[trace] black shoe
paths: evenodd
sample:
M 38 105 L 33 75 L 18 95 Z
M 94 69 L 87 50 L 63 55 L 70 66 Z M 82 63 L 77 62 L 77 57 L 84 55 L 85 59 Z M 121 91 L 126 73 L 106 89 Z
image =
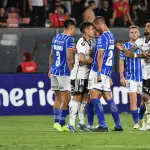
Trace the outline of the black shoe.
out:
M 114 127 L 115 128 L 111 131 L 123 131 L 123 128 L 121 126 L 120 128 Z
M 104 127 L 106 128 L 99 126 L 91 131 L 96 132 L 108 132 L 108 128 L 106 127 Z

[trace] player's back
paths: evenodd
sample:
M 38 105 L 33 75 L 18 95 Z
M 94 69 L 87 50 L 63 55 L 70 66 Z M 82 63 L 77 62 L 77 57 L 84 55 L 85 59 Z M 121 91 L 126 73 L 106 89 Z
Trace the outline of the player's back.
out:
M 103 63 L 101 73 L 105 75 L 110 76 L 111 72 L 112 72 L 112 68 L 114 60 L 114 38 L 113 34 L 109 31 L 104 32 L 102 35 L 100 35 L 96 42 L 96 44 L 94 50 L 94 61 L 92 66 L 92 70 L 96 72 L 98 71 L 98 70 L 97 62 L 98 50 L 104 50 L 103 59 Z
M 53 60 L 52 65 L 51 74 L 58 76 L 70 76 L 70 72 L 68 64 L 67 55 L 67 50 L 68 48 L 72 48 L 73 44 L 72 46 L 73 39 L 72 37 L 67 35 L 63 33 L 59 34 L 57 34 L 53 39 L 52 43 L 53 51 Z
M 125 76 L 127 80 L 134 80 L 138 82 L 141 82 L 142 80 L 142 72 L 141 59 L 137 58 L 132 58 L 126 57 L 121 51 L 120 54 L 120 58 L 125 60 Z M 131 42 L 126 42 L 124 45 L 126 49 L 129 49 L 134 46 L 133 45 Z M 140 54 L 140 49 L 139 49 L 135 51 L 135 53 Z

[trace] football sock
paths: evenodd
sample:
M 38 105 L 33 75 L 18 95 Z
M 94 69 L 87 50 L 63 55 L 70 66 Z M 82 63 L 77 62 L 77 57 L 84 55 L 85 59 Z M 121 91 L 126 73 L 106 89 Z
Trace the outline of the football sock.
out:
M 88 102 L 90 103 L 87 103 L 87 113 L 88 125 L 93 125 L 94 115 L 94 110 L 92 102 Z

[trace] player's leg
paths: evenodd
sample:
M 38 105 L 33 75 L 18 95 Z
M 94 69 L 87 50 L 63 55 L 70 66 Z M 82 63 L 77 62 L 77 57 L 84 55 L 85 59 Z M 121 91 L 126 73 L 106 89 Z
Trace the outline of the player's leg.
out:
M 132 128 L 136 129 L 139 129 L 138 119 L 138 115 L 137 102 L 137 93 L 135 92 L 131 92 L 129 93 L 130 105 L 130 109 L 134 123 L 134 127 Z
M 139 123 L 140 127 L 144 127 L 145 125 L 144 115 L 146 110 L 144 101 L 142 99 L 139 112 Z
M 92 71 L 91 70 L 89 77 L 88 87 L 90 95 L 90 100 L 92 104 L 95 111 L 95 113 L 97 116 L 99 124 L 99 126 L 95 129 L 92 131 L 99 132 L 107 132 L 108 130 L 106 123 L 104 114 L 103 107 L 101 103 L 100 99 L 102 95 L 101 91 L 102 89 L 102 85 L 101 83 L 97 83 L 97 73 Z
M 123 131 L 120 120 L 118 109 L 113 99 L 112 94 L 111 92 L 107 92 L 105 91 L 103 95 L 104 98 L 108 104 L 109 107 L 113 118 L 115 123 L 115 127 L 113 131 Z
M 53 128 L 57 130 L 58 131 L 63 131 L 63 130 L 60 125 L 59 122 L 60 114 L 60 110 L 61 98 L 61 94 L 58 87 L 58 81 L 56 77 L 56 76 L 51 75 L 51 90 L 54 91 L 55 91 L 55 96 L 56 94 L 55 99 L 55 101 L 53 107 L 54 123 L 55 121 Z
M 57 76 L 58 81 L 59 85 L 59 89 L 61 92 L 61 100 L 62 100 L 60 108 L 60 114 L 59 123 L 64 131 L 71 131 L 67 128 L 66 123 L 66 119 L 68 112 L 68 107 L 70 96 L 70 89 L 71 91 L 70 84 L 70 78 L 65 76 Z
M 92 102 L 90 101 L 90 97 L 88 97 L 87 103 L 86 107 L 87 105 L 87 116 L 88 124 L 87 128 L 91 130 L 94 129 L 93 123 L 94 119 L 94 110 Z
M 150 128 L 150 79 L 148 79 L 148 81 L 147 79 L 143 85 L 143 93 L 141 95 L 142 99 L 144 100 L 147 113 L 147 121 L 145 125 L 144 130 L 149 130 Z
M 123 131 L 120 121 L 120 119 L 118 109 L 113 99 L 111 90 L 110 79 L 108 76 L 102 75 L 103 85 L 103 96 L 106 101 L 107 102 L 112 114 L 114 120 L 116 127 L 115 125 L 114 131 Z
M 74 79 L 76 80 L 71 80 L 71 92 L 72 96 L 71 100 L 69 104 L 69 112 L 70 116 L 69 121 L 69 128 L 72 132 L 76 132 L 75 123 L 76 118 L 80 108 L 83 96 L 84 84 L 84 80 L 82 79 Z

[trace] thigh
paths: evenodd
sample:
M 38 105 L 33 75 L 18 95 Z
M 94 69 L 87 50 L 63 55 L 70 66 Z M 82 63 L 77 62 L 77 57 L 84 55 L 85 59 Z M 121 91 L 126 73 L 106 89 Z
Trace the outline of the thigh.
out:
M 88 88 L 89 90 L 94 89 L 95 84 L 97 84 L 97 73 L 95 72 L 91 71 L 89 75 L 88 84 Z
M 86 79 L 74 79 L 76 80 L 71 80 L 71 94 L 74 95 L 84 95 L 84 93 L 88 93 L 87 87 L 88 85 L 88 80 Z
M 70 81 L 70 77 L 68 76 L 57 76 L 58 84 L 59 90 L 62 92 L 67 91 L 71 91 Z
M 150 96 L 150 79 L 149 79 L 145 80 L 145 82 L 143 84 L 143 93 L 144 93 Z
M 101 74 L 102 81 L 97 83 L 96 85 L 95 83 L 94 89 L 95 89 L 105 92 L 111 92 L 110 79 L 108 76 L 102 75 Z
M 137 92 L 137 87 L 138 85 L 136 81 L 131 80 L 127 80 L 127 85 L 126 86 L 128 93 Z
M 59 91 L 59 84 L 56 76 L 51 75 L 51 90 L 54 91 Z

